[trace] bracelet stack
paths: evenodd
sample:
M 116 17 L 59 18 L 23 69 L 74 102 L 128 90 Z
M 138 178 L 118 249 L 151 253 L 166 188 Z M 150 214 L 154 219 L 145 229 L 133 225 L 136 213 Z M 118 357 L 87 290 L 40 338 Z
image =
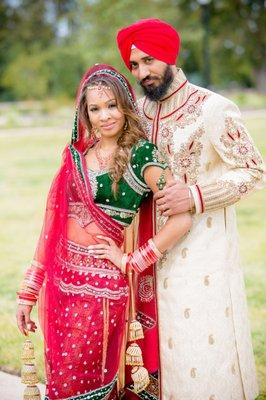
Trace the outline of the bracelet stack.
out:
M 164 255 L 160 252 L 157 248 L 152 239 L 149 239 L 148 242 L 133 252 L 124 254 L 122 258 L 121 264 L 121 268 L 122 272 L 126 273 L 130 270 L 134 270 L 135 272 L 140 273 L 144 271 L 147 267 L 156 262 Z
M 21 286 L 21 290 L 17 292 L 17 298 L 18 304 L 25 305 L 30 305 L 32 306 L 36 304 L 38 298 L 39 292 L 42 286 L 44 279 L 45 272 L 43 268 L 35 263 L 33 263 L 26 271 L 24 279 Z

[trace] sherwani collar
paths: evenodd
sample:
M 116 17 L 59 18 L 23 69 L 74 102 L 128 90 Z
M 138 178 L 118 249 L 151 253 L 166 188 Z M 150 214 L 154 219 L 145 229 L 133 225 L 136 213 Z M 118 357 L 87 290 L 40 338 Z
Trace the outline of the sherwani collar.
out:
M 159 105 L 161 105 L 160 110 L 160 117 L 164 117 L 170 114 L 185 103 L 191 92 L 191 88 L 187 79 L 185 75 L 182 70 L 183 69 L 178 69 L 175 74 L 174 79 L 167 92 L 164 98 L 159 101 L 152 101 L 145 97 L 143 108 L 144 114 L 150 119 L 154 119 Z

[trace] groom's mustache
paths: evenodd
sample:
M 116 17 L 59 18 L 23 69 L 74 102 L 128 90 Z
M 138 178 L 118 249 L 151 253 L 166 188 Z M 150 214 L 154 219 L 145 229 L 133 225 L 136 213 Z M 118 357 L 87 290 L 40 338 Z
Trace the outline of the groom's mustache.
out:
M 146 84 L 144 83 L 150 80 L 159 80 L 162 78 L 159 76 L 148 76 L 146 77 L 140 81 L 139 80 L 139 84 L 143 86 L 144 85 Z

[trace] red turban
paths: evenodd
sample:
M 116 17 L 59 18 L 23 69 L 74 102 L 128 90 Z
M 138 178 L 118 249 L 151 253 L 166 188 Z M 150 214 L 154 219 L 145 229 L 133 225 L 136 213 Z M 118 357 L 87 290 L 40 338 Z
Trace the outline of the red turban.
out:
M 159 60 L 171 65 L 175 64 L 179 52 L 180 44 L 180 38 L 178 33 L 170 24 L 158 19 L 142 19 L 131 25 L 120 30 L 117 35 L 117 43 L 122 57 L 127 67 L 131 70 L 130 61 L 129 63 L 132 45 L 149 55 Z

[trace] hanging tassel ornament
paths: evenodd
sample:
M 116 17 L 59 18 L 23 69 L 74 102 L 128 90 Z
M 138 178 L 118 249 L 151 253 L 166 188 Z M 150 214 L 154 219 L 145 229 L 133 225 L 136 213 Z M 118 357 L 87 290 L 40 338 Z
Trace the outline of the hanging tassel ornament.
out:
M 142 352 L 140 347 L 135 343 L 133 343 L 127 348 L 126 353 L 126 365 L 135 366 L 142 366 L 143 364 Z
M 38 379 L 37 375 L 36 366 L 33 364 L 24 364 L 22 367 L 21 377 L 21 381 L 23 384 L 30 385 L 35 385 L 37 382 L 38 384 Z
M 38 382 L 37 372 L 35 362 L 34 348 L 33 344 L 30 339 L 26 339 L 23 345 L 22 353 L 21 358 L 23 362 L 21 374 L 21 382 L 27 385 L 24 392 L 23 400 L 41 400 L 41 395 L 39 389 L 36 385 Z
M 149 375 L 147 369 L 142 366 L 136 367 L 138 366 L 136 366 L 132 368 L 131 375 L 134 385 L 134 389 L 135 393 L 138 393 L 146 389 L 150 382 Z
M 34 353 L 34 347 L 32 341 L 28 339 L 27 338 L 23 345 L 21 358 L 24 362 L 33 360 L 35 358 Z
M 128 341 L 134 341 L 145 338 L 144 337 L 144 335 L 142 326 L 140 322 L 136 320 L 133 320 L 130 322 L 129 329 Z
M 24 393 L 23 400 L 40 400 L 41 398 L 41 396 L 39 388 L 35 385 L 33 386 L 27 386 L 24 391 Z
M 131 321 L 129 326 L 128 337 L 128 342 L 135 342 L 130 344 L 126 351 L 126 359 L 125 364 L 133 367 L 131 371 L 131 375 L 134 385 L 134 392 L 138 393 L 144 390 L 148 386 L 150 382 L 148 370 L 143 366 L 143 361 L 142 352 L 140 346 L 134 341 L 144 338 L 143 328 L 140 322 L 136 320 L 135 301 L 135 297 L 134 292 L 132 271 L 130 271 L 128 275 L 129 275 L 129 283 L 131 291 Z

